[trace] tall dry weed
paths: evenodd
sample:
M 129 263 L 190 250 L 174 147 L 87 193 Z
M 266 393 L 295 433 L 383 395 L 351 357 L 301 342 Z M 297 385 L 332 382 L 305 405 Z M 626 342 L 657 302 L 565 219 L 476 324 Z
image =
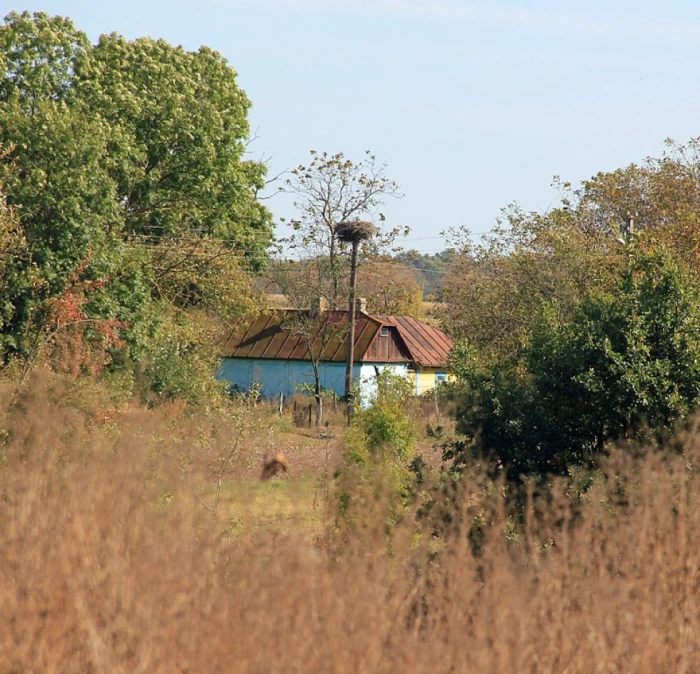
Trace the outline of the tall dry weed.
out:
M 568 672 L 700 672 L 700 506 L 696 481 L 698 450 L 694 436 L 687 437 L 685 454 L 650 454 L 639 461 L 622 452 L 607 465 L 607 476 L 576 501 L 555 485 L 550 497 L 531 498 L 520 521 L 512 526 L 498 489 L 487 491 L 478 476 L 463 485 L 453 523 L 438 540 L 416 539 L 417 523 L 407 522 L 395 532 L 390 555 L 380 513 L 377 527 L 356 532 L 337 556 L 292 534 L 274 537 L 255 531 L 224 542 L 213 518 L 199 505 L 179 471 L 177 452 L 168 453 L 168 444 L 195 444 L 202 426 L 180 427 L 173 436 L 173 413 L 131 410 L 107 433 L 75 406 L 65 406 L 39 381 L 1 421 L 5 432 L 0 492 L 0 672 L 338 672 Z M 484 521 L 478 546 L 474 545 L 474 521 L 479 515 Z M 168 485 L 169 499 L 163 499 L 163 485 Z

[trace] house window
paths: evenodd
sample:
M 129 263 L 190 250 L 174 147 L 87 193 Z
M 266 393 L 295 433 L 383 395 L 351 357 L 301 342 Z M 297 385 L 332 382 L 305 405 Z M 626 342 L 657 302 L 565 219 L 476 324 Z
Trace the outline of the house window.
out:
M 447 382 L 447 374 L 443 372 L 439 372 L 435 374 L 435 382 L 436 386 L 439 386 Z
M 380 331 L 380 335 L 381 337 L 385 337 L 389 336 L 389 328 L 387 327 L 381 327 Z

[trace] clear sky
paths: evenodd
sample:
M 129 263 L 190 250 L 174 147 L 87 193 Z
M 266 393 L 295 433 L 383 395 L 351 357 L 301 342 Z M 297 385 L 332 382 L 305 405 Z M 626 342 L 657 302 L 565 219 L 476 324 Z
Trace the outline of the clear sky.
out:
M 85 0 L 28 0 L 20 4 L 0 0 L 2 17 L 12 10 L 37 10 L 68 16 L 94 40 L 102 33 L 115 31 L 131 38 L 147 35 L 195 49 L 203 43 L 221 52 L 239 72 L 239 81 L 253 102 L 251 125 L 258 135 L 251 152 L 268 159 L 271 175 L 306 161 L 310 149 L 344 152 L 349 158 L 360 158 L 367 148 L 388 164 L 388 174 L 400 183 L 405 198 L 386 205 L 388 223 L 413 227 L 405 246 L 432 253 L 444 247 L 438 233 L 448 227 L 466 225 L 476 232 L 489 230 L 503 205 L 516 200 L 526 209 L 545 210 L 558 199 L 550 184 L 554 174 L 576 183 L 602 170 L 611 170 L 662 152 L 665 137 L 681 141 L 700 135 L 700 3 L 696 0 L 525 0 L 505 2 L 498 0 Z M 277 217 L 292 215 L 290 200 L 278 197 L 267 202 Z

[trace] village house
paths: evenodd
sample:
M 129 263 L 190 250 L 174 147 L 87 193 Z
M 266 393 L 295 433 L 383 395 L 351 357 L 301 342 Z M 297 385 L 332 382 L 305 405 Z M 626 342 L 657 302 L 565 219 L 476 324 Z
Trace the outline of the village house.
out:
M 258 385 L 264 397 L 290 396 L 302 390 L 312 390 L 315 380 L 308 346 L 311 340 L 318 361 L 322 388 L 342 397 L 344 393 L 347 352 L 348 311 L 320 312 L 307 323 L 311 327 L 303 334 L 299 334 L 299 318 L 309 318 L 309 314 L 287 309 L 267 312 L 258 316 L 253 322 L 240 326 L 229 338 L 223 347 L 220 378 L 230 383 L 232 389 L 244 391 Z M 443 332 L 417 319 L 407 316 L 370 315 L 361 311 L 357 313 L 354 337 L 353 381 L 364 401 L 369 400 L 376 388 L 377 373 L 388 370 L 410 381 L 417 395 L 422 395 L 447 380 L 447 365 L 452 342 Z

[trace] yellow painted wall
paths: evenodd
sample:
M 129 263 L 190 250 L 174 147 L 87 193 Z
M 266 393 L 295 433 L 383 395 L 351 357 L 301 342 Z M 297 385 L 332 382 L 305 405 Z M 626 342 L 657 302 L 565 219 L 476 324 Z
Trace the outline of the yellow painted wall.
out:
M 438 373 L 446 373 L 446 368 L 421 368 L 418 372 L 413 375 L 413 377 L 416 383 L 416 394 L 421 395 L 433 390 L 436 384 L 435 375 Z
M 416 372 L 413 370 L 408 370 L 407 375 L 406 377 L 408 382 L 412 385 L 414 392 L 416 392 L 417 391 L 416 386 Z

